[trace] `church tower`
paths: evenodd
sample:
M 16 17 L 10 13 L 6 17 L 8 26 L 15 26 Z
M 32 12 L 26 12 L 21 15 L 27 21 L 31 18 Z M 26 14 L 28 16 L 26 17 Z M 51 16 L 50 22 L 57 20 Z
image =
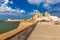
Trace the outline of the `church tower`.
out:
M 40 18 L 43 17 L 41 13 L 40 14 L 37 10 L 33 12 L 35 13 L 35 14 L 33 18 L 32 17 L 32 21 L 38 21 L 36 20 Z

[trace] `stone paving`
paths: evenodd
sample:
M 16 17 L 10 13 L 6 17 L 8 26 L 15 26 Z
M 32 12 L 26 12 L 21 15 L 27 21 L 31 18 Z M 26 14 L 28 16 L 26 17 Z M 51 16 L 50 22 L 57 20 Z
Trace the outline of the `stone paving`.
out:
M 60 40 L 60 25 L 56 25 L 53 23 L 45 22 L 41 22 L 43 23 L 38 23 L 37 25 L 30 35 L 27 39 L 28 40 Z

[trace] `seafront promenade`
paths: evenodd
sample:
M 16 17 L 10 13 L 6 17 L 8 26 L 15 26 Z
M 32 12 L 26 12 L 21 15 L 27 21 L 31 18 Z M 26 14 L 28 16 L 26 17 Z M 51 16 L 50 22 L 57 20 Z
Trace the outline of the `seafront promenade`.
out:
M 2 34 L 0 34 L 0 40 L 60 40 L 60 19 L 54 16 L 54 17 L 47 13 L 46 12 L 45 16 L 40 15 L 42 14 L 36 13 L 36 15 L 31 19 L 29 20 L 31 21 L 27 20 L 29 21 L 23 20 L 4 20 L 7 22 L 19 22 L 21 23 L 17 26 L 19 27 L 15 29 Z
M 48 22 L 41 22 L 43 23 L 38 23 L 37 25 L 30 35 L 27 39 L 28 40 L 60 40 L 60 25 L 55 25 L 54 23 Z

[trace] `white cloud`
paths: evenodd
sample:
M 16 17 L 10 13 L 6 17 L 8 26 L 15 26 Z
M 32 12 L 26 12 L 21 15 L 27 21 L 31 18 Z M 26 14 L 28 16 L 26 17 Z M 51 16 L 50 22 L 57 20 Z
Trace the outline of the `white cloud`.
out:
M 51 7 L 53 6 L 49 6 L 55 4 L 60 3 L 60 0 L 29 0 L 27 1 L 31 4 L 34 4 L 38 6 L 39 6 L 39 5 L 42 1 L 44 3 L 43 6 L 46 10 L 47 9 L 48 12 L 56 11 L 60 11 L 60 7 L 55 8 L 57 7 L 53 8 Z
M 13 1 L 8 2 L 12 4 L 13 4 Z
M 25 10 L 20 10 L 12 9 L 11 7 L 5 6 L 4 7 L 0 7 L 0 12 L 7 12 L 5 11 L 14 12 L 21 13 L 25 13 Z
M 13 11 L 14 9 L 9 8 L 11 7 L 5 6 L 4 7 L 0 7 L 0 11 L 3 11 L 1 12 L 6 11 Z
M 34 4 L 39 5 L 42 1 L 44 3 L 44 7 L 48 9 L 51 8 L 50 4 L 53 4 L 60 3 L 60 0 L 27 0 L 30 4 Z
M 7 0 L 0 0 L 5 2 L 4 3 L 0 5 L 5 6 L 6 6 L 9 1 Z
M 45 2 L 49 4 L 53 4 L 58 3 L 60 2 L 60 0 L 26 0 L 31 4 L 36 4 L 37 5 L 41 3 L 41 2 Z
M 41 3 L 41 2 L 45 0 L 29 0 L 27 1 L 31 4 L 37 4 L 37 5 Z
M 42 5 L 44 6 L 43 7 L 47 9 L 51 9 L 51 8 L 50 4 L 46 3 Z
M 13 9 L 10 7 L 7 6 L 8 2 L 10 3 L 13 4 L 13 2 L 12 1 L 4 0 L 4 3 L 3 4 L 1 4 L 1 6 L 0 6 L 0 13 L 4 13 L 5 12 L 6 13 L 7 12 L 9 14 L 8 12 L 12 12 L 13 13 L 13 12 L 17 12 L 17 13 L 24 13 L 25 11 L 24 10 L 17 10 L 17 9 Z M 7 12 L 7 11 L 9 11 Z
M 59 3 L 60 1 L 60 0 L 46 0 L 46 3 L 53 4 Z
M 54 4 L 60 3 L 60 0 L 46 0 L 45 2 L 47 3 L 44 3 L 44 7 L 47 9 L 51 9 L 52 7 L 49 5 Z
M 37 10 L 33 10 L 33 12 L 30 12 L 29 15 L 33 15 L 37 12 L 41 13 Z
M 34 15 L 35 13 L 34 12 L 30 12 L 30 13 L 27 14 L 29 15 Z
M 20 13 L 25 13 L 25 11 L 24 10 L 20 10 Z

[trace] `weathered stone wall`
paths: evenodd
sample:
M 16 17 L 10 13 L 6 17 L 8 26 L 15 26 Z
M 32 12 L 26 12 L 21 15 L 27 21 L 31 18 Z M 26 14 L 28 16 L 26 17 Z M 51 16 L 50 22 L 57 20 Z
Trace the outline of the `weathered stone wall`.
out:
M 33 30 L 35 27 L 37 23 L 36 23 L 32 25 L 28 28 L 24 30 L 12 38 L 6 40 L 26 40 L 29 35 Z

